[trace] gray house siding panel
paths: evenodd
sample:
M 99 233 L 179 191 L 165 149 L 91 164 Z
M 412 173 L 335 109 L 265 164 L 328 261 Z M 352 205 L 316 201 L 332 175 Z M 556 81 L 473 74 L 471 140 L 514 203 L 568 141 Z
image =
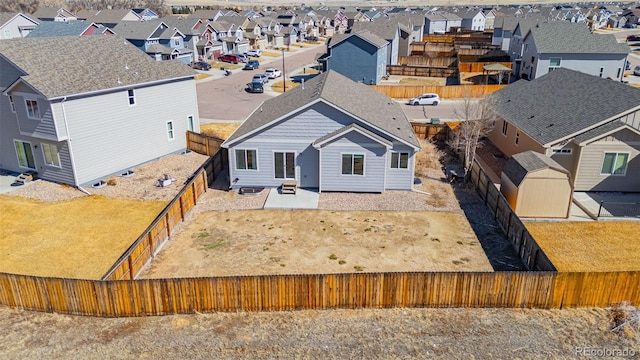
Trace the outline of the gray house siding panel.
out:
M 373 45 L 356 36 L 351 36 L 335 46 L 331 48 L 331 57 L 329 60 L 329 67 L 354 81 L 369 83 L 369 80 L 376 79 L 377 55 L 378 49 Z
M 583 148 L 581 161 L 575 184 L 575 191 L 609 191 L 632 192 L 640 192 L 640 143 L 640 139 L 636 138 L 636 142 L 629 144 L 607 141 L 595 142 Z M 629 153 L 628 167 L 624 176 L 610 175 L 602 175 L 601 172 L 604 156 L 607 152 Z
M 556 149 L 563 149 L 570 150 L 572 153 L 554 153 L 553 150 L 554 148 L 548 149 L 546 155 L 550 157 L 563 167 L 568 170 L 571 174 L 575 174 L 577 166 L 577 162 L 579 157 L 579 153 L 581 150 L 579 146 L 573 143 L 569 143 L 563 146 L 555 148 Z
M 359 134 L 351 132 L 338 140 L 326 145 L 321 150 L 321 191 L 377 192 L 384 192 L 386 156 L 386 148 Z M 342 175 L 342 154 L 364 154 L 364 175 Z
M 598 76 L 604 78 L 609 78 L 618 80 L 622 80 L 627 54 L 541 54 L 536 61 L 536 77 L 539 77 L 549 72 L 550 58 L 561 58 L 561 67 L 586 73 L 594 76 Z M 600 76 L 600 69 L 603 68 L 602 76 Z
M 67 142 L 59 142 L 41 141 L 37 143 L 39 149 L 34 149 L 34 155 L 39 159 L 41 159 L 37 171 L 40 178 L 50 181 L 61 183 L 72 183 L 74 182 L 72 166 Z M 58 155 L 60 160 L 60 167 L 44 165 L 44 156 L 42 152 L 42 145 L 43 143 L 55 145 L 58 151 Z
M 318 103 L 292 116 L 284 121 L 265 129 L 258 134 L 253 135 L 257 142 L 260 139 L 272 139 L 276 140 L 289 139 L 298 139 L 308 141 L 309 144 L 321 137 L 353 122 L 353 118 L 334 108 L 322 103 Z
M 411 190 L 413 183 L 413 172 L 415 157 L 412 149 L 405 145 L 400 145 L 394 142 L 394 147 L 391 151 L 400 153 L 405 152 L 409 154 L 408 169 L 396 168 L 391 168 L 391 153 L 387 154 L 386 177 L 386 181 L 385 188 L 389 190 Z
M 624 122 L 634 128 L 640 130 L 640 111 L 636 111 L 620 118 L 620 120 Z
M 194 80 L 183 81 L 135 89 L 135 105 L 129 107 L 127 89 L 118 92 L 78 99 L 68 99 L 64 104 L 65 113 L 71 139 L 72 148 L 79 184 L 85 184 L 162 156 L 185 149 L 186 145 L 185 133 L 188 125 L 187 117 L 193 114 L 195 125 L 199 122 Z M 62 106 L 58 103 L 53 105 L 56 119 L 63 119 Z M 173 140 L 168 139 L 167 121 L 173 121 Z
M 232 180 L 239 179 L 232 185 L 234 189 L 245 186 L 254 186 L 277 187 L 281 185 L 284 180 L 275 178 L 274 161 L 274 152 L 295 152 L 295 175 L 300 187 L 309 188 L 317 188 L 319 180 L 318 173 L 318 150 L 312 147 L 310 143 L 298 142 L 277 143 L 269 142 L 262 142 L 257 139 L 252 139 L 229 150 L 230 178 Z M 257 170 L 252 170 L 236 169 L 236 149 L 257 150 Z
M 16 113 L 20 130 L 23 135 L 47 139 L 57 139 L 56 129 L 49 104 L 44 98 L 33 95 L 21 94 L 14 94 L 13 98 L 15 103 Z M 37 101 L 39 113 L 41 117 L 40 120 L 28 118 L 27 115 L 26 100 L 35 100 Z

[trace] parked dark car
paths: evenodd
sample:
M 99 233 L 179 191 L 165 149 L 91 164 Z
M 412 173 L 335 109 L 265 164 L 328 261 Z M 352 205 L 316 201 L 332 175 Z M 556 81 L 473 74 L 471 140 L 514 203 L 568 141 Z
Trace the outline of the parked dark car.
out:
M 249 83 L 248 82 L 247 87 L 248 91 L 252 93 L 263 93 L 264 91 L 263 83 L 260 81 L 253 81 Z
M 223 54 L 225 55 L 221 55 L 218 57 L 218 61 L 225 62 L 234 63 L 232 64 L 237 64 L 242 61 L 241 60 L 239 56 L 234 54 Z
M 211 69 L 211 65 L 208 63 L 204 61 L 194 61 L 196 62 L 192 62 L 189 64 L 191 68 L 199 70 L 203 70 L 207 71 Z
M 305 38 L 307 39 L 305 40 L 310 41 L 319 41 L 319 38 L 316 36 L 309 36 Z
M 640 41 L 640 34 L 634 34 L 636 35 L 631 35 L 627 36 L 626 41 L 629 42 L 634 41 L 632 42 Z
M 243 69 L 246 70 L 251 70 L 258 69 L 260 64 L 259 63 L 257 60 L 248 60 Z

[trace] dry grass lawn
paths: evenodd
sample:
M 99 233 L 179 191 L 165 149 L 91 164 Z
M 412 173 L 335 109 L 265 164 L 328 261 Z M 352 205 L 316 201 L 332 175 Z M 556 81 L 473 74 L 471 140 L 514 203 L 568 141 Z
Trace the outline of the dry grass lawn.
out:
M 200 124 L 200 132 L 205 135 L 217 137 L 221 139 L 226 140 L 240 125 L 240 123 L 210 123 L 206 124 Z
M 446 206 L 448 202 L 455 198 L 451 184 L 442 181 L 444 174 L 442 170 L 442 165 L 440 161 L 446 154 L 437 148 L 435 144 L 427 140 L 421 139 L 420 141 L 422 149 L 416 155 L 415 176 L 420 178 L 422 182 L 422 186 L 417 188 L 423 191 L 430 193 L 431 197 L 432 205 L 437 207 Z
M 162 209 L 166 206 L 166 202 L 147 202 L 109 198 L 101 196 L 88 196 L 68 201 L 49 203 L 18 197 L 0 196 L 0 272 L 52 277 L 99 279 L 117 259 L 146 228 Z
M 276 92 L 280 92 L 280 93 L 284 92 L 284 85 L 285 81 L 286 81 L 286 89 L 289 90 L 294 88 L 300 86 L 300 83 L 298 83 L 288 80 L 283 81 L 284 80 L 280 80 L 271 84 L 271 89 Z
M 231 70 L 240 68 L 244 66 L 244 64 L 236 64 L 224 62 L 219 62 L 215 61 L 209 64 L 211 64 L 211 69 L 214 70 L 218 70 L 229 69 Z
M 525 224 L 542 249 L 559 271 L 635 271 L 640 270 L 640 241 L 640 222 L 612 222 L 606 221 L 604 222 L 526 222 Z
M 213 212 L 201 213 L 176 235 L 143 273 L 142 278 L 222 276 L 270 274 L 290 274 L 407 271 L 493 271 L 482 248 L 464 215 L 460 213 L 430 212 L 401 212 L 302 210 L 252 210 L 247 211 Z
M 199 74 L 195 76 L 195 80 L 200 80 L 213 76 L 209 74 L 200 73 Z
M 268 51 L 270 50 L 263 50 L 262 55 L 265 56 L 273 57 L 277 57 L 282 55 L 281 52 L 273 51 L 274 50 Z

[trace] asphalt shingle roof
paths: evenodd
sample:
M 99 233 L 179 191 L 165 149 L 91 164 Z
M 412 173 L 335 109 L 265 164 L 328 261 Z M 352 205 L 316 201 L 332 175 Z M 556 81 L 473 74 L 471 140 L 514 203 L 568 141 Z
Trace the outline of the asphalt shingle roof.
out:
M 581 143 L 589 140 L 596 139 L 605 134 L 616 130 L 629 125 L 620 120 L 616 120 L 592 129 L 581 134 L 575 137 L 574 139 L 577 143 Z
M 139 84 L 166 81 L 173 79 L 193 77 L 196 73 L 186 65 L 178 61 L 155 61 L 120 36 L 86 36 L 12 39 L 0 41 L 0 54 L 28 74 L 21 78 L 48 98 L 54 98 L 92 92 L 104 91 Z
M 559 21 L 555 22 L 542 22 L 532 27 L 528 36 L 532 36 L 538 53 L 544 54 L 551 53 L 571 53 L 594 54 L 599 53 L 624 54 L 628 54 L 630 50 L 627 44 L 617 42 L 613 34 L 592 34 L 585 24 L 577 23 L 573 23 L 566 21 Z
M 82 22 L 74 21 L 66 22 L 44 21 L 36 27 L 26 36 L 27 38 L 38 37 L 67 36 L 78 36 L 94 24 L 90 22 Z
M 378 48 L 387 47 L 388 41 L 368 31 L 358 31 L 354 33 L 337 34 L 332 37 L 329 42 L 329 46 L 332 47 L 352 36 L 357 36 L 372 44 Z
M 416 147 L 420 147 L 419 142 L 414 134 L 413 129 L 400 105 L 385 95 L 378 92 L 363 84 L 357 83 L 334 71 L 330 70 L 305 82 L 304 87 L 299 86 L 274 98 L 267 100 L 260 105 L 224 143 L 230 143 L 256 129 L 297 110 L 312 102 L 321 99 L 375 126 Z
M 557 140 L 573 135 L 578 135 L 588 128 L 594 126 L 627 110 L 640 106 L 640 90 L 618 82 L 563 68 L 559 68 L 532 81 L 521 80 L 491 94 L 488 98 L 489 103 L 496 111 L 502 117 L 541 144 L 549 144 Z
M 150 21 L 143 21 L 139 22 L 135 21 L 123 21 L 118 24 L 112 29 L 118 34 L 127 39 L 136 40 L 145 40 L 154 37 L 158 37 L 168 26 L 160 20 L 152 20 Z
M 509 158 L 502 171 L 514 184 L 515 186 L 519 186 L 525 178 L 528 173 L 539 170 L 550 168 L 566 174 L 570 173 L 568 171 L 555 161 L 546 155 L 533 151 L 528 151 L 516 154 Z

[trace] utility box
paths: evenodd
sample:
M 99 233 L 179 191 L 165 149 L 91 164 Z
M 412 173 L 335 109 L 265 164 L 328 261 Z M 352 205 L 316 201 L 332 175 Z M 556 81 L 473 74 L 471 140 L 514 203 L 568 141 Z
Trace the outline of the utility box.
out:
M 440 124 L 440 119 L 438 118 L 431 118 L 431 124 Z

